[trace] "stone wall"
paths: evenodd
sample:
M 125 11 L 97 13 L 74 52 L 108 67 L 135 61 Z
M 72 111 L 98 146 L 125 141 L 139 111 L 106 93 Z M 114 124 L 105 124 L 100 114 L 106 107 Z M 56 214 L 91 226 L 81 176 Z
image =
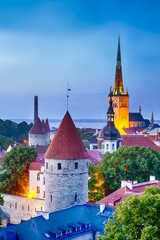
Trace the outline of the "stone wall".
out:
M 45 171 L 45 194 L 46 192 L 45 199 L 45 203 L 46 209 L 44 210 L 50 212 L 54 211 L 57 211 L 63 209 L 68 208 L 77 204 L 81 205 L 86 203 L 88 200 L 88 159 L 62 160 L 49 159 L 45 159 L 45 166 L 48 165 L 48 170 L 46 166 Z M 58 164 L 61 164 L 61 169 L 58 170 Z M 78 163 L 78 167 L 79 168 L 75 169 L 75 164 Z
M 47 136 L 47 134 L 29 134 L 29 144 L 30 146 L 43 145 L 48 145 Z
M 91 232 L 89 233 L 84 234 L 86 235 L 77 236 L 73 238 L 70 239 L 73 240 L 93 240 L 93 233 Z M 96 237 L 95 239 L 97 239 Z
M 39 199 L 35 198 L 29 199 L 26 197 L 13 195 L 7 194 L 2 194 L 2 195 L 4 198 L 4 206 L 2 206 L 2 208 L 10 217 L 10 222 L 13 223 L 20 223 L 21 220 L 27 220 L 31 218 L 36 216 L 36 211 L 45 211 L 45 202 L 43 199 Z

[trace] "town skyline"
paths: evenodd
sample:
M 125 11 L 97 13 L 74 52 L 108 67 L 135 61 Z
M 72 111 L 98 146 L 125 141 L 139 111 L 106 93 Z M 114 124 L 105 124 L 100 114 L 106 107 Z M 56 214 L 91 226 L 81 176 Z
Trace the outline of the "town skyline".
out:
M 0 13 L 2 18 L 0 22 L 0 71 L 1 87 L 0 94 L 1 108 L 1 118 L 8 119 L 24 118 L 33 119 L 33 97 L 38 94 L 39 100 L 39 114 L 41 118 L 47 117 L 51 119 L 62 119 L 67 109 L 67 82 L 71 90 L 69 104 L 69 111 L 74 119 L 106 119 L 106 113 L 108 106 L 108 97 L 110 86 L 114 86 L 118 40 L 118 34 L 120 34 L 121 42 L 122 67 L 124 89 L 128 88 L 130 99 L 130 112 L 137 112 L 141 104 L 143 118 L 150 118 L 153 110 L 155 120 L 160 120 L 160 111 L 158 105 L 158 99 L 160 83 L 159 79 L 160 51 L 159 47 L 160 33 L 159 24 L 160 22 L 159 11 L 160 4 L 155 5 L 145 1 L 130 3 L 123 1 L 121 5 L 117 0 L 116 3 L 117 7 L 108 1 L 102 1 L 100 5 L 98 1 L 94 1 L 91 6 L 90 1 L 69 1 L 37 1 L 30 2 L 10 1 L 0 2 Z

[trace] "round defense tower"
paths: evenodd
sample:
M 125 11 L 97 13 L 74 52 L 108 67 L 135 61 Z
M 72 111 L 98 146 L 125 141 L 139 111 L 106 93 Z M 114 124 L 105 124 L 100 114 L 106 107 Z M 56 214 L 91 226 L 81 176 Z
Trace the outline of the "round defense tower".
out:
M 63 209 L 68 208 L 77 204 L 81 205 L 86 203 L 88 200 L 88 154 L 81 139 L 75 126 L 70 115 L 67 111 L 59 127 L 57 132 L 50 145 L 46 153 L 45 158 L 45 210 L 49 212 L 56 211 Z

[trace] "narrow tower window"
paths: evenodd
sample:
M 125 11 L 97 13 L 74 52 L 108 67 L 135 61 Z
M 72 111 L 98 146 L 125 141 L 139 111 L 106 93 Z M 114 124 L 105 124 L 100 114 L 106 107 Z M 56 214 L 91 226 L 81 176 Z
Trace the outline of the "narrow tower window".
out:
M 52 203 L 52 195 L 50 195 L 50 200 Z
M 77 202 L 77 192 L 75 195 L 75 202 Z
M 46 169 L 48 169 L 48 163 L 46 161 Z
M 61 171 L 61 163 L 58 163 L 58 167 L 57 165 L 59 171 L 60 169 Z
M 76 162 L 75 165 L 75 169 L 78 169 L 78 162 Z

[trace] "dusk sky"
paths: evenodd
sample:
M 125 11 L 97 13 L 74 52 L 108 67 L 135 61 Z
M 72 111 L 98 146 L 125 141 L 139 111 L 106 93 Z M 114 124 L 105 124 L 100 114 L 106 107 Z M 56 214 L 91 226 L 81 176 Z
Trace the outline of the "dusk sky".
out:
M 33 118 L 33 99 L 34 95 L 38 95 L 39 99 L 39 114 L 41 118 L 56 118 L 61 119 L 66 111 L 66 99 L 67 81 L 71 89 L 69 103 L 69 111 L 74 119 L 88 118 L 101 119 L 105 119 L 108 106 L 108 98 L 109 88 L 114 85 L 118 39 L 118 34 L 120 34 L 123 78 L 124 88 L 128 88 L 130 99 L 130 112 L 136 112 L 141 104 L 143 117 L 150 119 L 153 110 L 155 119 L 160 120 L 160 1 L 126 0 L 118 1 L 96 0 L 59 0 L 55 1 L 21 0 L 0 0 L 0 100 L 1 104 L 0 113 L 0 118 Z

